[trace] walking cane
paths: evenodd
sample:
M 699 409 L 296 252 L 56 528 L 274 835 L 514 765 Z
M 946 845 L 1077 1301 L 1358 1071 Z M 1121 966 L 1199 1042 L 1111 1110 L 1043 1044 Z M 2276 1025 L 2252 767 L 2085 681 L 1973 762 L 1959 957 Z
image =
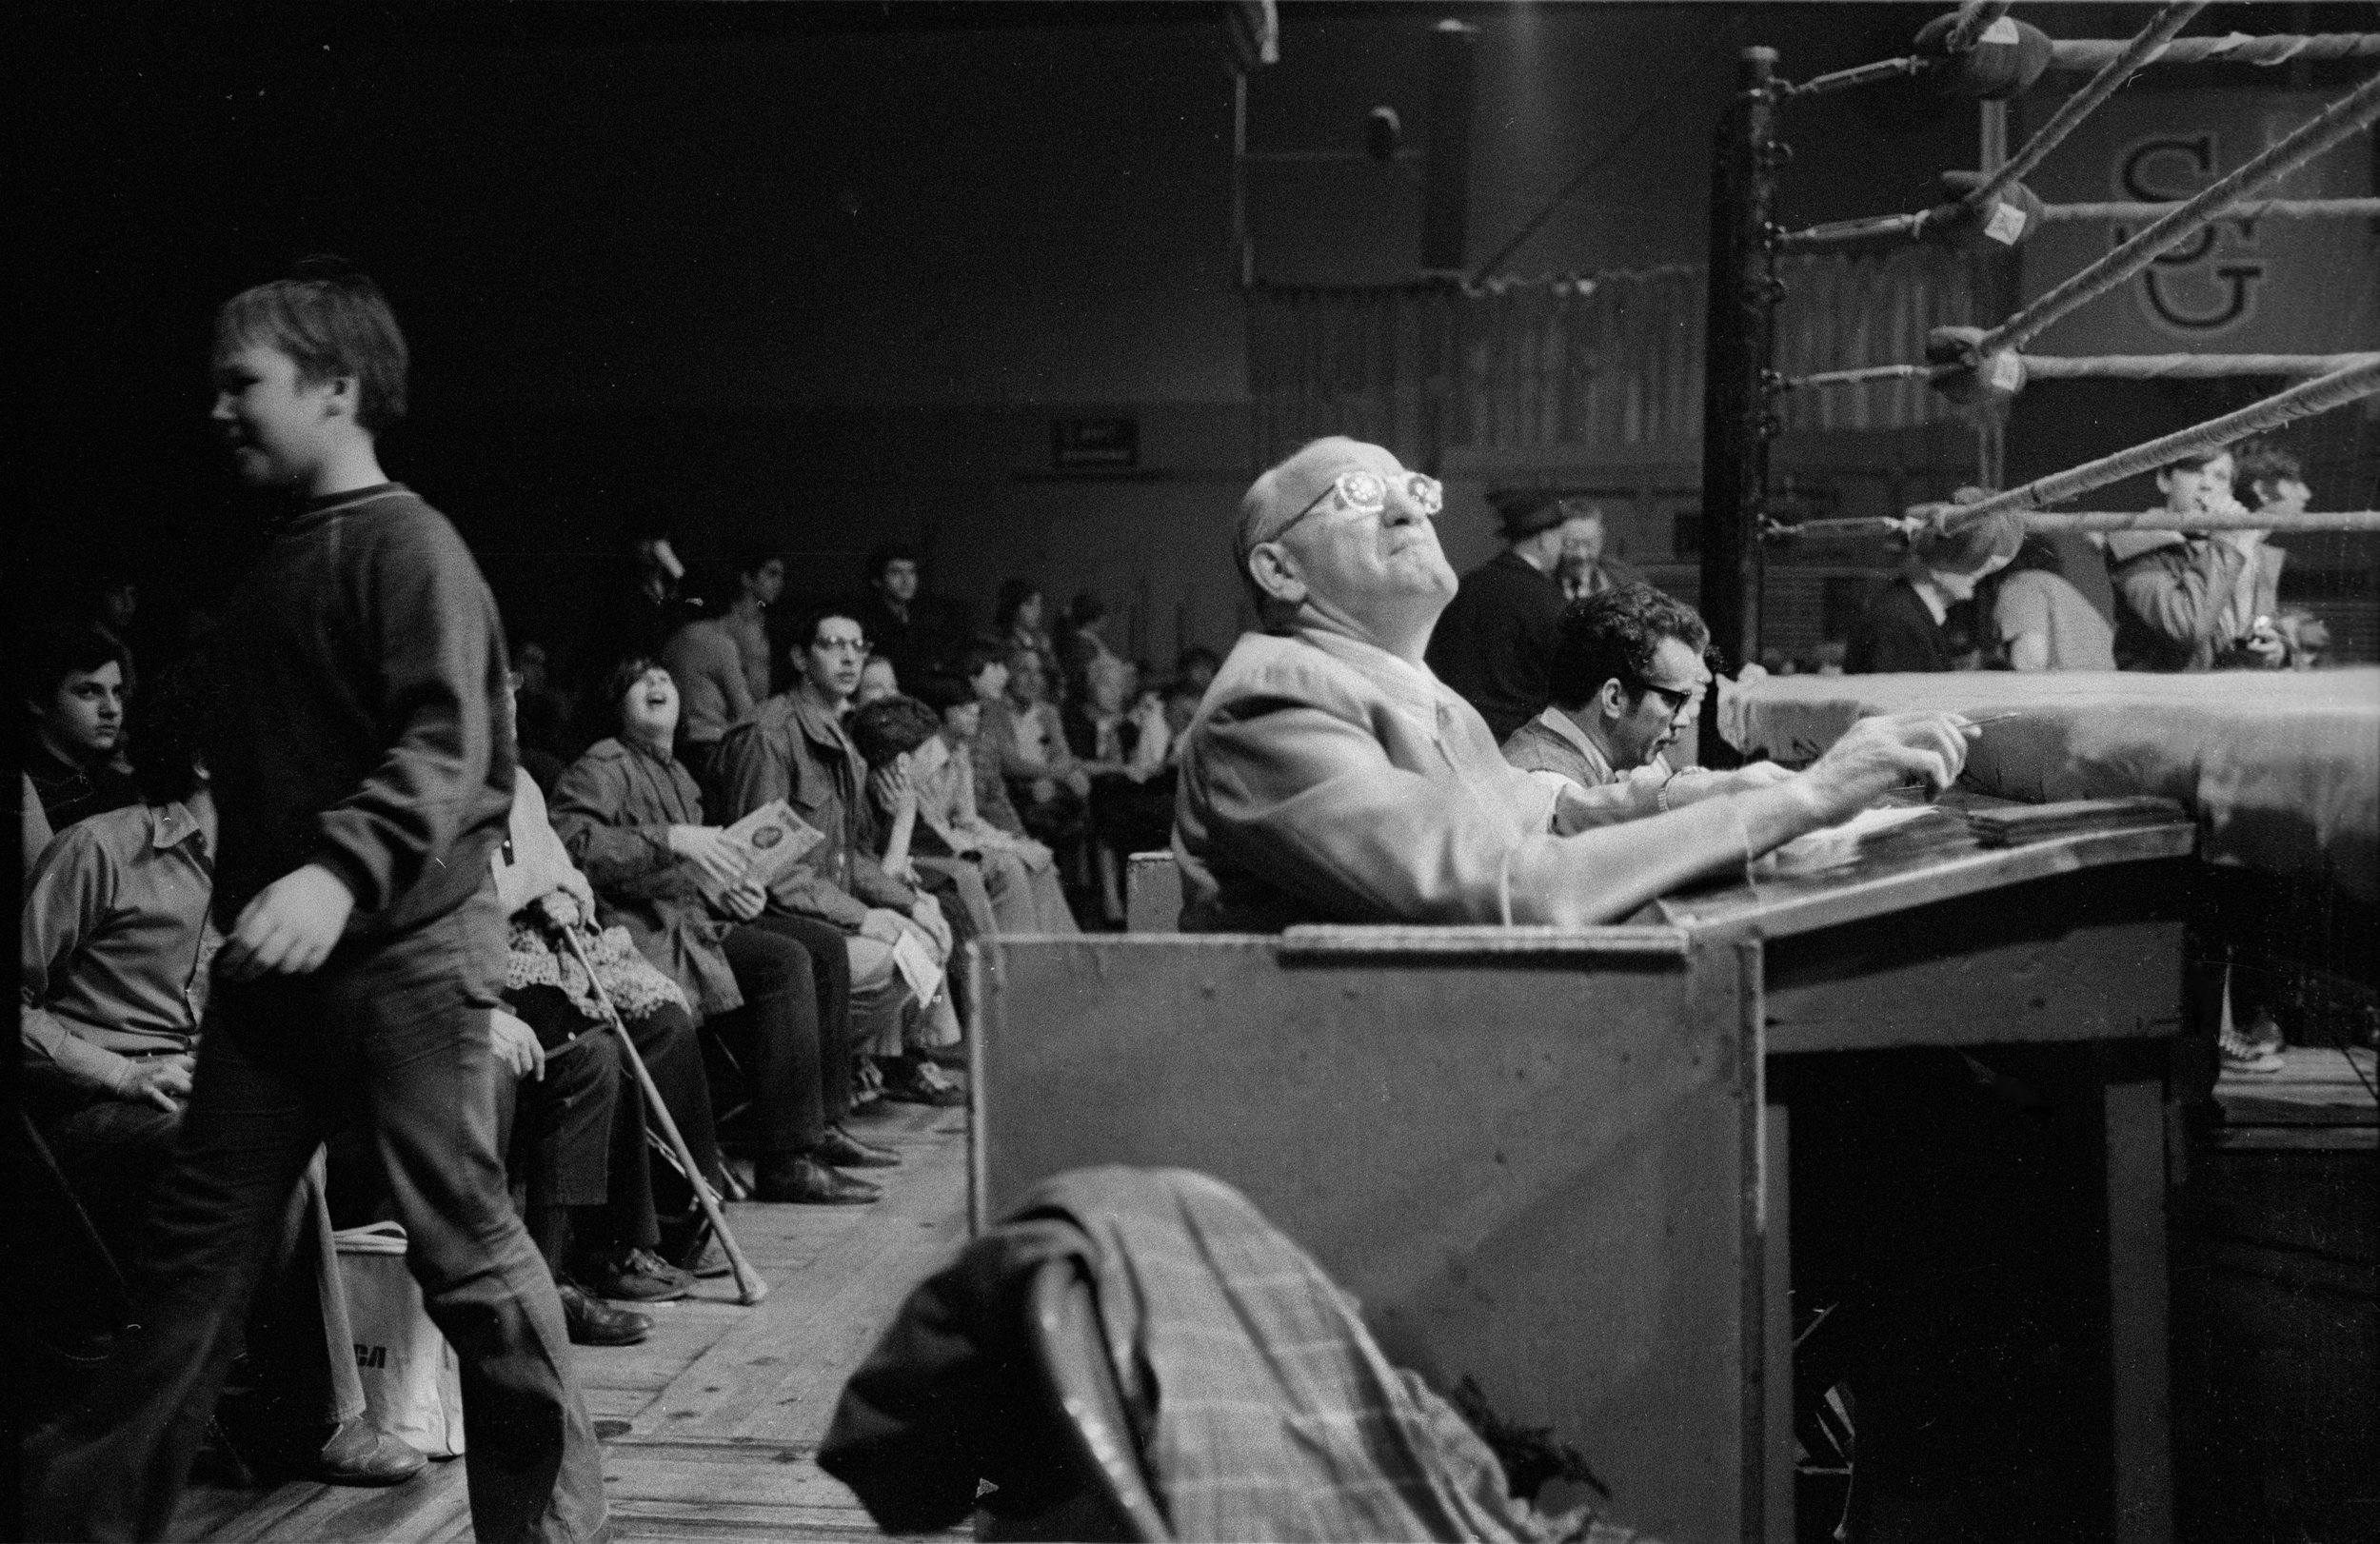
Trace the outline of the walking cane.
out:
M 675 1121 L 636 1048 L 633 1039 L 606 990 L 602 985 L 574 928 L 559 929 L 588 980 L 593 992 L 618 1036 L 626 1061 L 665 1140 L 690 1182 L 705 1217 L 728 1258 L 742 1305 L 757 1304 L 767 1296 L 768 1285 L 750 1265 L 730 1233 L 707 1177 L 702 1174 Z

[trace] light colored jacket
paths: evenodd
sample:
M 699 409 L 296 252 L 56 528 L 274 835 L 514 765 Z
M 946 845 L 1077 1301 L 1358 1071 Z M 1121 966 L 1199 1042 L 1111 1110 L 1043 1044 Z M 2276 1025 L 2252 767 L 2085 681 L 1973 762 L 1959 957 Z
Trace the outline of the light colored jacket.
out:
M 1432 674 L 1373 646 L 1321 631 L 1241 637 L 1183 736 L 1174 845 L 1185 883 L 1184 930 L 1272 931 L 1299 921 L 1575 924 L 1592 920 L 1576 898 L 1586 891 L 1586 858 L 1558 835 L 1623 817 L 1582 799 L 1583 789 L 1508 765 L 1479 714 Z

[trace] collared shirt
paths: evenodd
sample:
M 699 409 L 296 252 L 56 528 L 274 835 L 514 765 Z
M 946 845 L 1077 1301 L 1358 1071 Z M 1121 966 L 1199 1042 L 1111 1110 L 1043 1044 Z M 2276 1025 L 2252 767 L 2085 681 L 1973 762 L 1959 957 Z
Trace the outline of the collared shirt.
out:
M 1694 769 L 1673 770 L 1664 754 L 1656 753 L 1648 762 L 1624 773 L 1615 769 L 1599 747 L 1558 705 L 1551 705 L 1505 740 L 1502 749 L 1506 762 L 1536 776 L 1562 779 L 1577 785 L 1599 820 L 1632 819 L 1659 812 L 1658 791 L 1675 775 L 1701 775 Z
M 130 776 L 108 760 L 79 764 L 62 760 L 34 735 L 26 734 L 22 770 L 34 790 L 50 830 L 54 833 L 99 814 L 134 805 L 140 802 Z
M 21 927 L 21 1030 L 28 1070 L 90 1091 L 114 1094 L 126 1087 L 137 1058 L 187 1052 L 194 1045 L 204 1008 L 208 966 L 221 940 L 208 920 L 213 863 L 196 819 L 179 802 L 159 806 L 134 805 L 90 817 L 60 833 L 41 857 L 29 883 Z

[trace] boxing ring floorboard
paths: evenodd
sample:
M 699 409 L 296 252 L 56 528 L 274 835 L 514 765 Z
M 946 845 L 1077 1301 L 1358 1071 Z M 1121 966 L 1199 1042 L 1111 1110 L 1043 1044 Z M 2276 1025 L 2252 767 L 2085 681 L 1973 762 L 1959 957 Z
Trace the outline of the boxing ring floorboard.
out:
M 636 1348 L 572 1348 L 591 1414 L 604 1433 L 604 1466 L 615 1540 L 883 1540 L 853 1495 L 813 1461 L 843 1383 L 915 1284 L 945 1261 L 965 1234 L 965 1112 L 895 1104 L 889 1117 L 862 1120 L 862 1135 L 899 1149 L 905 1165 L 883 1173 L 886 1198 L 866 1208 L 732 1205 L 729 1225 L 772 1291 L 757 1307 L 737 1306 L 731 1278 L 701 1280 L 692 1298 L 645 1307 L 656 1322 L 652 1337 Z M 214 1544 L 447 1544 L 470 1539 L 464 1461 L 437 1462 L 416 1480 L 386 1490 L 347 1489 L 299 1481 L 262 1491 L 192 1485 L 173 1537 Z

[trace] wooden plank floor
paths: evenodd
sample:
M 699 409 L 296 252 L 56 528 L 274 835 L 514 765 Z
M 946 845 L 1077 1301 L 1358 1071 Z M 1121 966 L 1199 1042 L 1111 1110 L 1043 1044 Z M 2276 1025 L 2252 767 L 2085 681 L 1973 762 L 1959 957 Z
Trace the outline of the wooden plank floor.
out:
M 613 1349 L 576 1348 L 590 1412 L 604 1435 L 606 1490 L 618 1540 L 881 1540 L 852 1495 L 813 1463 L 843 1383 L 915 1284 L 948 1257 L 964 1233 L 964 1112 L 893 1105 L 884 1117 L 861 1118 L 857 1132 L 902 1152 L 904 1167 L 885 1172 L 885 1198 L 861 1209 L 740 1205 L 728 1209 L 736 1237 L 772 1290 L 755 1308 L 735 1304 L 731 1278 L 701 1281 L 693 1298 L 650 1307 L 656 1330 L 643 1346 Z M 174 1536 L 212 1544 L 440 1544 L 471 1538 L 462 1461 L 437 1464 L 407 1485 L 375 1492 L 296 1482 L 268 1491 L 192 1486 Z
M 2380 1145 L 2380 1108 L 2372 1092 L 2380 1080 L 2372 1049 L 2293 1045 L 2284 1051 L 2285 1068 L 2274 1074 L 2225 1074 L 2215 1091 L 2224 1113 L 2224 1123 L 2214 1136 L 2218 1148 L 2369 1150 Z

